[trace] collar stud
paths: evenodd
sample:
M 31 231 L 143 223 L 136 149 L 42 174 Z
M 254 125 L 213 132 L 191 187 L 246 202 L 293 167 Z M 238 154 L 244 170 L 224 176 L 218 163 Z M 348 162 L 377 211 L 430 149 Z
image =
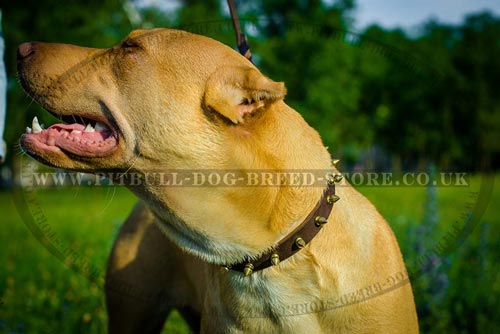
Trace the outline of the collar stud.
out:
M 272 265 L 276 266 L 277 265 L 280 263 L 280 259 L 278 254 L 277 253 L 273 253 L 271 256 L 270 260 L 271 260 Z
M 252 263 L 247 263 L 244 268 L 243 271 L 245 275 L 246 276 L 250 276 L 253 272 L 254 267 Z

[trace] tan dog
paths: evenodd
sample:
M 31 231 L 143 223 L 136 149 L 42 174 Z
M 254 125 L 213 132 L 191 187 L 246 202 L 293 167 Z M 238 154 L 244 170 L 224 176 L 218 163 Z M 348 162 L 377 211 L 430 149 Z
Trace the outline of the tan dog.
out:
M 172 308 L 178 308 L 195 331 L 203 333 L 385 333 L 418 333 L 418 325 L 412 293 L 398 245 L 388 225 L 368 201 L 344 181 L 337 184 L 336 193 L 341 199 L 334 206 L 327 223 L 305 247 L 287 259 L 268 268 L 257 271 L 220 270 L 221 266 L 233 264 L 267 254 L 311 213 L 321 197 L 325 186 L 234 186 L 174 187 L 152 182 L 129 187 L 142 199 L 120 231 L 109 260 L 106 289 L 111 333 L 158 333 Z M 43 130 L 34 122 L 21 139 L 21 145 L 28 154 L 49 165 L 86 172 L 149 173 L 153 171 L 254 170 L 280 171 L 291 170 L 328 170 L 336 172 L 317 132 L 307 125 L 300 115 L 284 103 L 284 84 L 271 81 L 235 51 L 212 39 L 174 30 L 133 31 L 121 44 L 109 49 L 94 49 L 60 44 L 26 43 L 18 48 L 18 69 L 22 85 L 33 98 L 48 110 L 71 124 L 57 124 Z

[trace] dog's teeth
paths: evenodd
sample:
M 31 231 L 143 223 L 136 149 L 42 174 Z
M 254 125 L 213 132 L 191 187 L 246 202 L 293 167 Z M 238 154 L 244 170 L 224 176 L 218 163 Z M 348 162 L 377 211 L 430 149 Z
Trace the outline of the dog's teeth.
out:
M 79 130 L 74 130 L 70 133 L 75 134 L 80 134 L 83 132 Z
M 108 129 L 103 123 L 99 122 L 97 122 L 95 126 L 95 130 L 98 131 L 104 131 Z
M 32 125 L 33 133 L 39 133 L 43 130 L 40 125 L 36 116 L 33 118 Z
M 26 127 L 26 132 L 27 134 L 31 134 L 32 133 L 32 129 L 30 127 Z
M 84 132 L 94 132 L 95 130 L 90 123 L 88 124 L 87 125 L 84 130 Z

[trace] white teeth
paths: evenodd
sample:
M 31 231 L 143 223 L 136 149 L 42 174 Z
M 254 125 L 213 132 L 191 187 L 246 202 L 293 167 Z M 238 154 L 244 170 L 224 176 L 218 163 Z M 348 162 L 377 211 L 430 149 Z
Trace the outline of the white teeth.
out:
M 75 134 L 80 134 L 83 132 L 79 130 L 74 130 L 70 133 Z
M 27 134 L 31 134 L 32 133 L 32 129 L 30 127 L 26 127 L 26 132 Z
M 84 130 L 84 132 L 94 132 L 95 130 L 90 123 L 88 124 L 87 125 Z
M 104 131 L 108 129 L 103 123 L 99 122 L 97 122 L 95 126 L 95 130 L 98 131 Z
M 39 133 L 43 130 L 40 125 L 36 116 L 33 119 L 32 123 L 33 133 Z

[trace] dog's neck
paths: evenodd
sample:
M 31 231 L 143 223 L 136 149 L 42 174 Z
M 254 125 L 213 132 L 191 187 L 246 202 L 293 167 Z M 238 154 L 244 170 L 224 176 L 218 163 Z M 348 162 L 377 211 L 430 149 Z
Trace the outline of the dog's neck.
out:
M 237 263 L 246 258 L 255 258 L 268 251 L 285 236 L 300 224 L 316 205 L 324 190 L 324 184 L 316 186 L 249 186 L 165 187 L 158 189 L 148 189 L 148 193 L 139 193 L 139 197 L 144 197 L 161 221 L 160 226 L 166 235 L 186 251 L 194 254 L 209 262 L 219 264 Z M 224 156 L 227 169 L 234 169 L 273 173 L 286 170 L 327 170 L 331 165 L 330 157 L 317 133 L 305 123 L 301 116 L 281 102 L 258 120 L 258 124 L 250 124 L 244 129 L 249 135 L 237 137 L 230 133 L 225 140 L 234 141 L 228 144 Z M 306 129 L 298 133 L 292 129 Z

